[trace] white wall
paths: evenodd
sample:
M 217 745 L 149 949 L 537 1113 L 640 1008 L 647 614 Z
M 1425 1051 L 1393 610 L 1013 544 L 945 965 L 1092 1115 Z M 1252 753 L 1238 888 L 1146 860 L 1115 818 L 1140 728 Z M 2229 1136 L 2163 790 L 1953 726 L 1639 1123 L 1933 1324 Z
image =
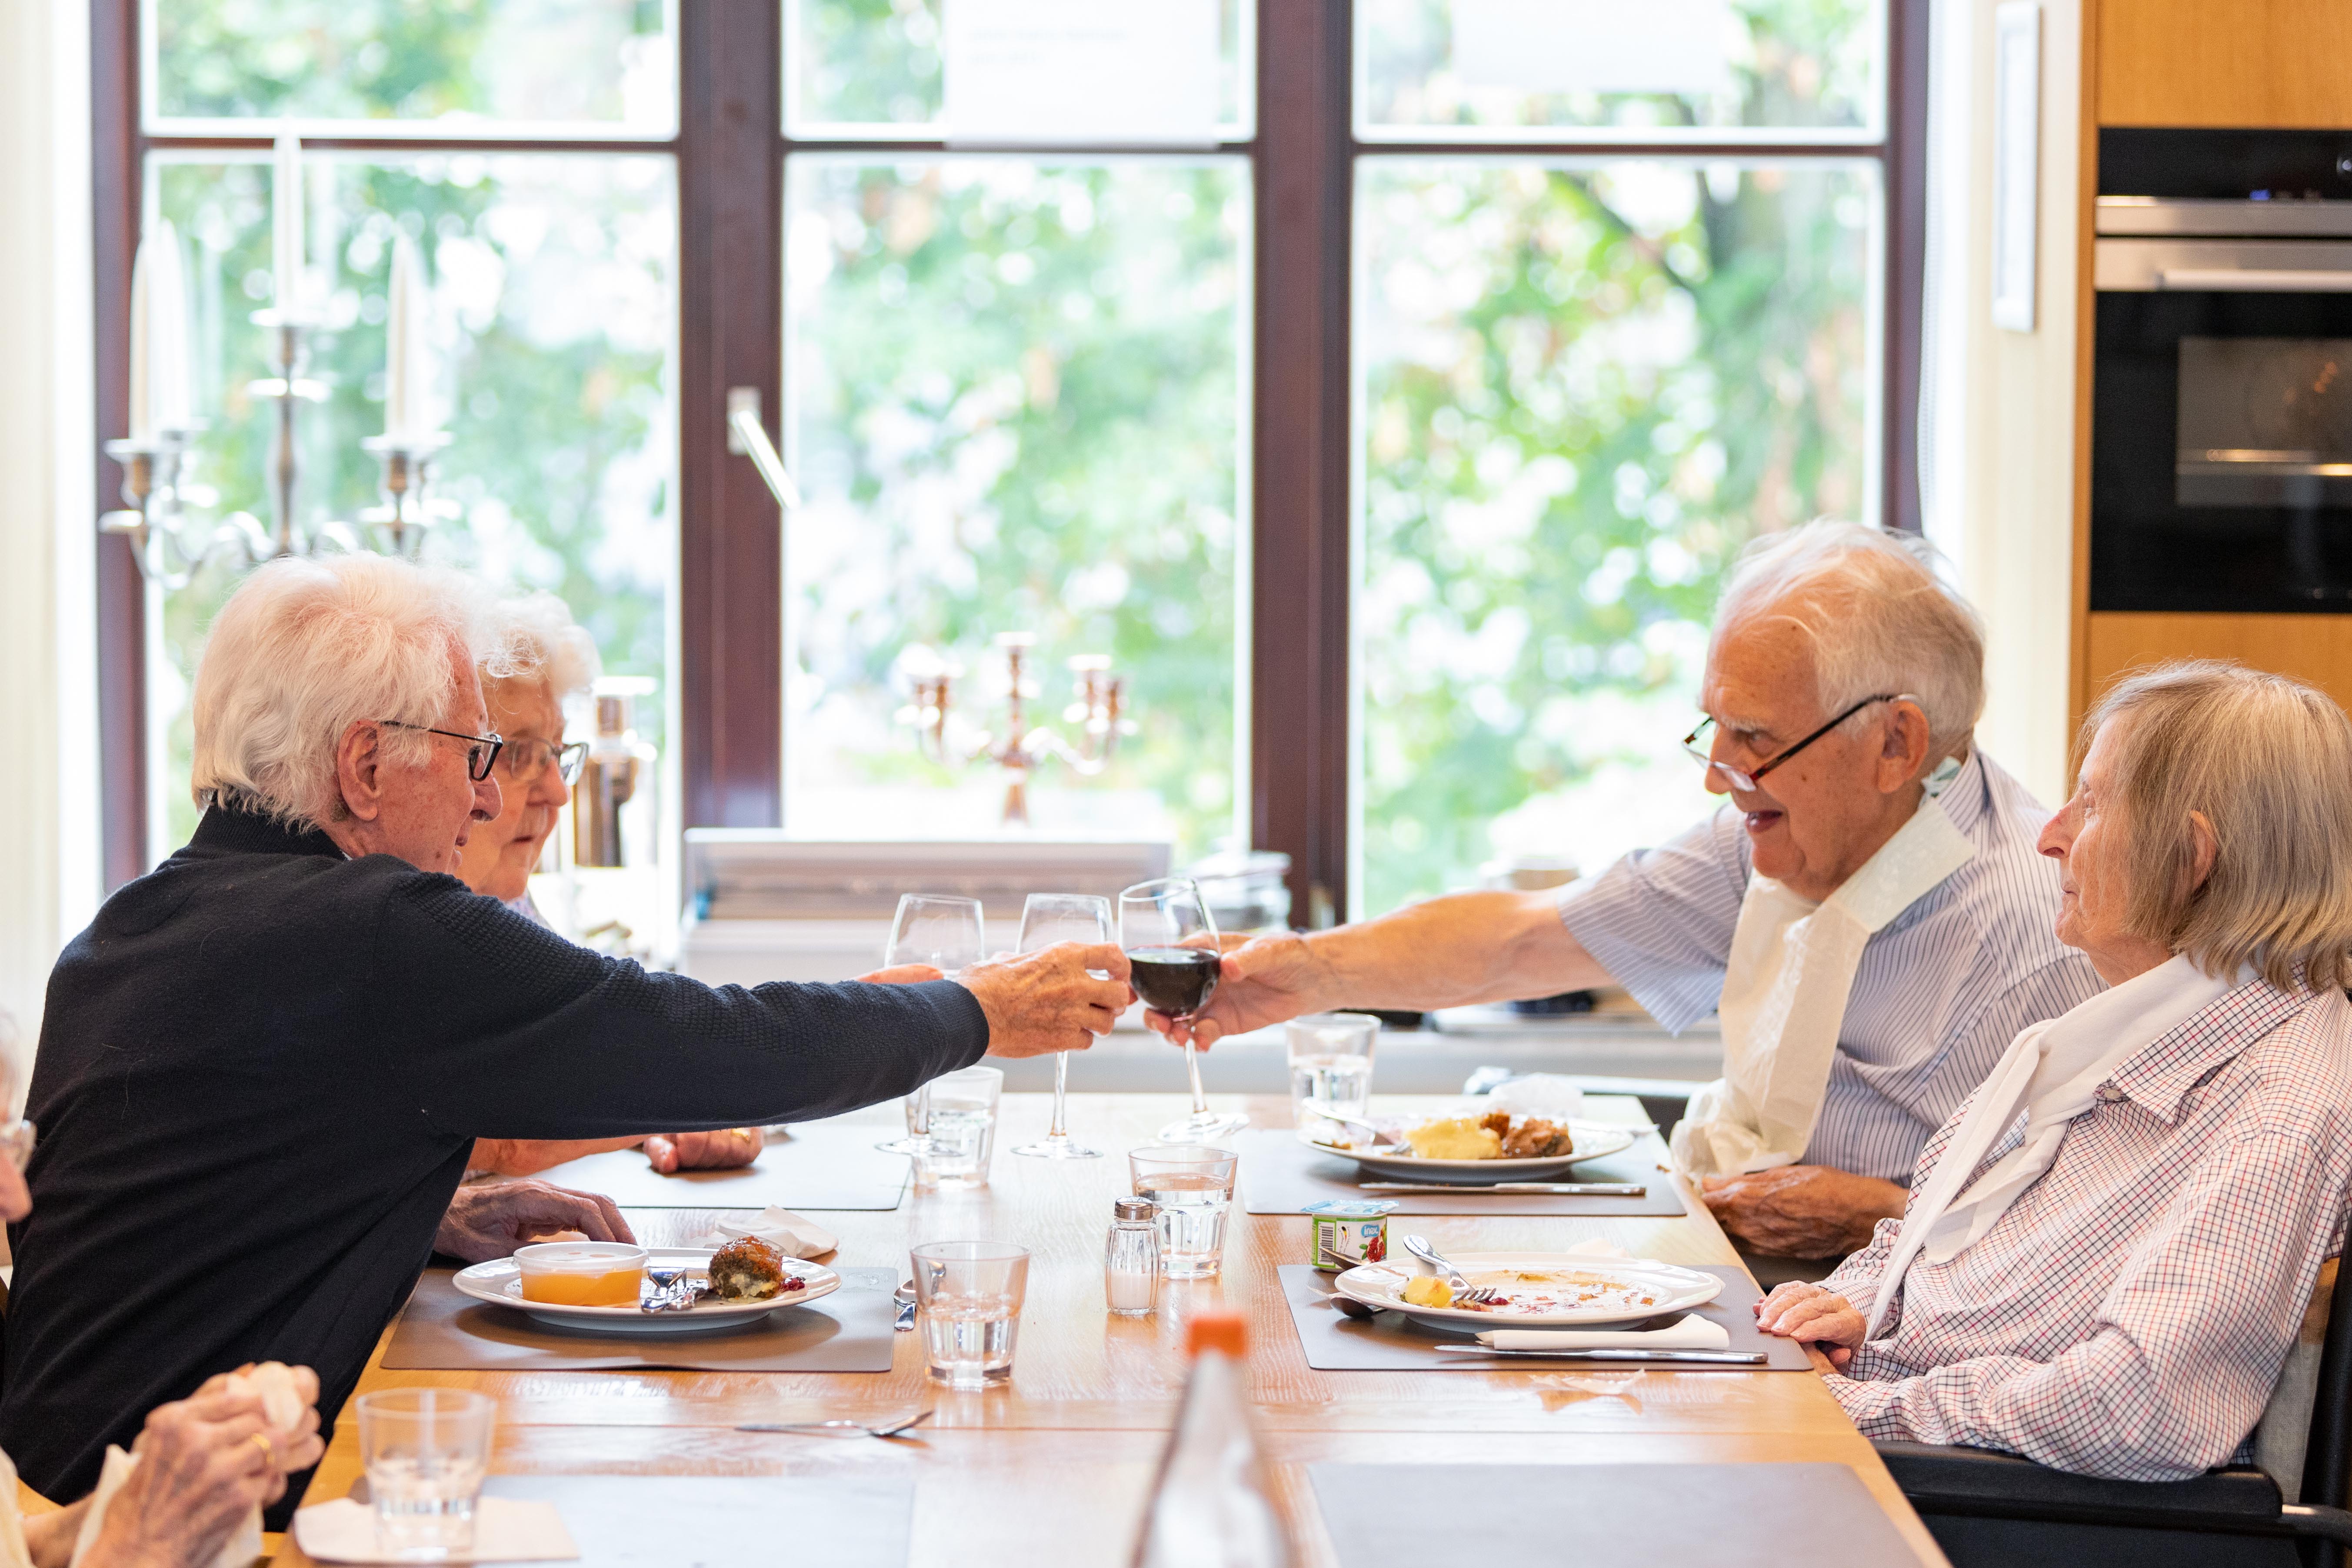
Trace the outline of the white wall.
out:
M 0 1007 L 14 1015 L 24 1035 L 18 1056 L 28 1060 L 48 972 L 61 945 L 89 921 L 100 893 L 96 711 L 90 230 L 89 8 L 71 0 L 7 0 L 0 5 Z
M 2073 555 L 2082 40 L 2081 0 L 2042 0 L 2036 329 L 2026 334 L 1993 328 L 1990 319 L 1990 258 L 1992 205 L 1992 0 L 1937 0 L 1933 58 L 1937 132 L 1931 181 L 1931 341 L 1927 373 L 1931 389 L 1922 431 L 1927 531 L 1955 560 L 1962 586 L 1988 620 L 1988 711 L 1979 734 L 1987 751 L 2053 806 L 2067 788 Z

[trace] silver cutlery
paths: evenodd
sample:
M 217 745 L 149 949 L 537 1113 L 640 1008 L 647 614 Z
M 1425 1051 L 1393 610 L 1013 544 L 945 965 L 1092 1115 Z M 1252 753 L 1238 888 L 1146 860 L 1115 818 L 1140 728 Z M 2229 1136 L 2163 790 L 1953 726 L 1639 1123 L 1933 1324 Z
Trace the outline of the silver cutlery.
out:
M 1363 1192 L 1464 1194 L 1527 1194 L 1582 1196 L 1636 1197 L 1646 1196 L 1646 1186 L 1641 1184 L 1507 1182 L 1489 1184 L 1422 1184 L 1369 1181 L 1357 1184 Z
M 649 1291 L 640 1301 L 640 1310 L 649 1314 L 689 1310 L 708 1289 L 707 1286 L 698 1282 L 689 1269 L 680 1268 L 665 1269 L 647 1269 L 646 1276 Z
M 1471 1286 L 1457 1267 L 1436 1253 L 1424 1237 L 1408 1235 L 1404 1239 L 1405 1247 L 1416 1258 L 1444 1274 L 1452 1294 L 1452 1304 L 1471 1305 L 1486 1303 L 1496 1299 L 1499 1293 L 1493 1288 Z
M 755 1423 L 738 1426 L 735 1429 L 743 1432 L 775 1433 L 829 1436 L 862 1436 L 878 1438 L 900 1437 L 929 1418 L 934 1412 L 934 1407 L 927 1407 L 912 1416 L 889 1425 L 869 1426 L 856 1421 L 839 1419 L 804 1423 Z
M 918 1301 L 913 1284 L 910 1279 L 902 1283 L 893 1293 L 896 1312 L 894 1330 L 898 1332 L 911 1332 L 915 1327 Z
M 1440 1345 L 1432 1348 L 1441 1353 L 1501 1357 L 1523 1357 L 1562 1360 L 1656 1363 L 1684 1363 L 1756 1366 L 1768 1363 L 1766 1352 L 1622 1348 L 1559 1349 L 1502 1349 L 1473 1345 Z
M 1374 1144 L 1380 1143 L 1384 1135 L 1374 1124 L 1341 1111 L 1326 1100 L 1310 1098 L 1301 1101 L 1300 1108 L 1309 1115 L 1337 1122 L 1351 1131 L 1360 1128 L 1367 1136 L 1365 1142 Z

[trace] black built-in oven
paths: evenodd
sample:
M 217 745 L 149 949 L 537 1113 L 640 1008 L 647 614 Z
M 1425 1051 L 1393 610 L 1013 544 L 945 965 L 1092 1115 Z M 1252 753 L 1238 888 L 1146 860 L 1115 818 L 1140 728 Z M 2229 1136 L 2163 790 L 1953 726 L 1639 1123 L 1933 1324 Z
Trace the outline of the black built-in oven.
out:
M 2352 133 L 2137 129 L 2102 131 L 2095 247 L 2095 337 L 2092 426 L 2090 608 L 2098 611 L 2352 612 Z

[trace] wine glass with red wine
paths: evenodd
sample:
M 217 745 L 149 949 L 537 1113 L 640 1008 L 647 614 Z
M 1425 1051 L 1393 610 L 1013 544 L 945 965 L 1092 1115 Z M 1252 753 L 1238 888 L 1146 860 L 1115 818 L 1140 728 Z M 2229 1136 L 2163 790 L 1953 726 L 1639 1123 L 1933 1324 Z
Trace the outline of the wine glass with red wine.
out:
M 1130 984 L 1148 1007 L 1180 1021 L 1189 1021 L 1211 1000 L 1220 975 L 1219 941 L 1214 922 L 1196 885 L 1188 879 L 1169 879 L 1137 884 L 1119 895 L 1119 942 L 1130 963 Z M 1192 1113 L 1160 1131 L 1160 1140 L 1170 1142 L 1207 1142 L 1247 1126 L 1244 1114 L 1208 1110 L 1194 1048 L 1189 1036 L 1183 1047 L 1192 1093 Z

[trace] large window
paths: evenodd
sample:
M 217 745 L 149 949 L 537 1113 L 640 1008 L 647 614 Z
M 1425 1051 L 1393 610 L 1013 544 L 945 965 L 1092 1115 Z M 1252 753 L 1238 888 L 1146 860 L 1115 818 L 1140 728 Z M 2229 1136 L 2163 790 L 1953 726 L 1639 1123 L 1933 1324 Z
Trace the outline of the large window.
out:
M 1164 833 L 1182 860 L 1234 841 L 1290 853 L 1297 917 L 1364 914 L 1476 880 L 1491 858 L 1541 852 L 1591 864 L 1685 824 L 1706 802 L 1674 742 L 1690 723 L 1707 620 L 1727 564 L 1753 534 L 1824 514 L 1901 520 L 1916 343 L 1916 0 L 1171 0 L 1116 17 L 1072 0 L 105 0 L 99 20 L 100 428 L 124 430 L 131 249 L 156 218 L 177 227 L 194 313 L 197 510 L 268 515 L 270 333 L 271 141 L 289 124 L 304 135 L 319 400 L 302 408 L 300 531 L 377 507 L 388 267 L 404 236 L 425 272 L 446 510 L 425 555 L 566 597 L 614 670 L 660 683 L 643 717 L 680 773 L 678 825 L 768 826 L 824 837 L 986 832 L 1003 795 L 979 742 L 1003 740 L 1003 636 L 1030 636 L 1028 722 L 1069 731 L 1075 658 L 1108 658 L 1135 724 L 1103 771 L 1045 763 L 1030 796 L 1035 832 Z M 120 881 L 185 836 L 186 677 L 233 572 L 217 563 L 157 605 L 115 541 L 102 546 L 110 875 Z M 755 402 L 805 500 L 784 514 L 728 438 L 728 409 Z M 946 756 L 913 723 L 917 676 L 954 675 Z
M 1752 535 L 1821 516 L 1877 516 L 1883 207 L 1880 160 L 1853 153 L 1882 124 L 1885 23 L 1872 5 L 1801 0 L 1672 0 L 1637 8 L 1556 0 L 1366 0 L 1359 6 L 1354 331 L 1359 479 L 1354 909 L 1374 914 L 1414 897 L 1475 885 L 1492 858 L 1563 857 L 1590 868 L 1686 826 L 1710 804 L 1675 741 L 1692 724 L 1712 605 L 1727 565 Z M 1696 156 L 1674 148 L 1727 142 Z

